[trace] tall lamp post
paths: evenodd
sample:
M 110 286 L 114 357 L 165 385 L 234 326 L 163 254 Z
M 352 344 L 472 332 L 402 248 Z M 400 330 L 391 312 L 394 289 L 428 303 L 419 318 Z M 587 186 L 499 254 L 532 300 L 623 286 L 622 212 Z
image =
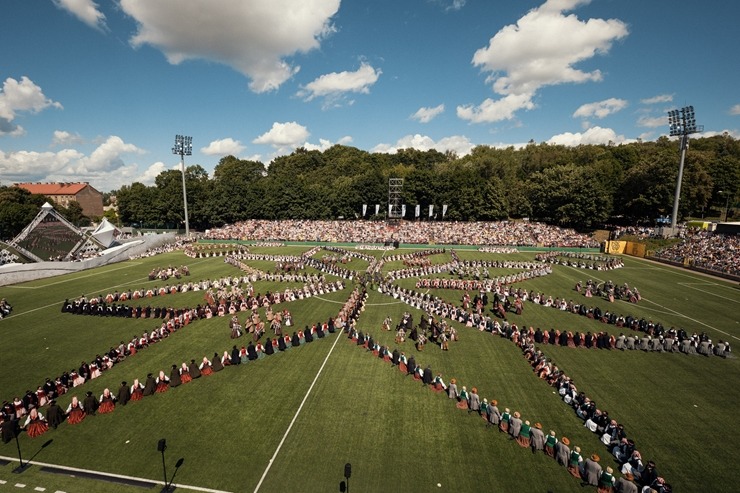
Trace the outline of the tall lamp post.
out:
M 731 195 L 731 193 L 727 191 L 719 190 L 718 193 L 719 194 L 726 196 L 726 201 L 724 218 L 724 222 L 727 222 L 728 218 L 729 207 L 729 203 Z
M 184 212 L 186 237 L 189 237 L 189 224 L 187 200 L 186 183 L 185 176 L 184 155 L 188 156 L 192 155 L 192 137 L 177 134 L 175 140 L 175 144 L 172 150 L 173 154 L 180 155 L 180 166 L 182 174 L 182 186 L 183 192 Z
M 689 106 L 676 110 L 672 110 L 668 112 L 669 129 L 670 136 L 680 136 L 680 160 L 679 169 L 675 193 L 671 221 L 671 227 L 672 235 L 676 234 L 678 211 L 682 181 L 686 151 L 688 150 L 689 135 L 695 133 L 703 131 L 703 126 L 696 125 L 694 110 L 693 106 Z

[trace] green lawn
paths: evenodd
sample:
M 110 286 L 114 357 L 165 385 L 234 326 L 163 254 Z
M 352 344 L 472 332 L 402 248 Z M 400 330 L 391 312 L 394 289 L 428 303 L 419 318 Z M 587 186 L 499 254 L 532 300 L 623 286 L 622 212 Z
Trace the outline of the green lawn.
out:
M 582 485 L 551 459 L 522 448 L 485 424 L 481 418 L 457 409 L 446 396 L 431 391 L 337 333 L 297 348 L 224 371 L 86 420 L 75 427 L 66 423 L 37 439 L 19 438 L 24 456 L 43 462 L 162 481 L 161 456 L 157 451 L 158 438 L 167 438 L 169 471 L 179 457 L 186 459 L 174 482 L 227 491 L 297 491 L 337 491 L 346 462 L 352 463 L 351 491 L 583 491 Z M 609 414 L 622 422 L 646 459 L 656 460 L 659 471 L 677 491 L 733 491 L 740 433 L 732 423 L 740 398 L 738 359 L 650 353 L 589 350 L 542 346 L 543 351 Z M 78 316 L 60 313 L 63 300 L 84 294 L 88 296 L 164 284 L 146 279 L 151 268 L 188 264 L 191 281 L 239 275 L 239 271 L 219 258 L 193 259 L 176 252 L 79 273 L 0 288 L 0 295 L 14 304 L 14 316 L 0 321 L 0 398 L 10 399 L 126 340 L 158 325 L 158 321 Z M 740 292 L 734 284 L 627 257 L 623 269 L 605 272 L 554 266 L 552 275 L 520 283 L 522 288 L 569 299 L 695 331 L 737 343 L 740 333 L 737 316 Z M 550 388 L 534 375 L 518 348 L 508 340 L 458 325 L 461 340 L 451 344 L 448 353 L 431 344 L 419 354 L 408 341 L 399 349 L 415 356 L 418 363 L 471 388 L 528 419 L 571 439 L 587 455 L 596 451 L 607 465 L 615 465 L 604 447 Z M 73 395 L 118 388 L 122 380 L 144 379 L 147 374 L 247 343 L 247 339 L 230 340 L 227 318 L 216 317 L 189 325 L 58 400 L 65 407 Z M 15 491 L 15 482 L 69 492 L 137 491 L 142 488 L 44 473 L 36 465 L 20 476 L 11 473 L 12 465 L 0 466 L 0 491 Z M 523 314 L 508 317 L 520 326 L 619 333 L 622 329 L 556 310 L 527 304 Z M 358 326 L 384 344 L 394 346 L 394 333 L 381 331 L 383 318 L 390 315 L 396 324 L 406 310 L 419 322 L 421 312 L 372 290 Z M 346 290 L 277 306 L 291 310 L 297 328 L 323 321 L 336 314 L 352 290 L 350 281 Z M 639 305 L 584 298 L 572 290 L 575 282 L 590 279 L 637 285 L 644 298 Z M 203 291 L 140 300 L 142 305 L 184 307 L 203 303 Z M 459 254 L 466 259 L 532 260 L 534 254 L 495 255 L 466 251 Z M 249 248 L 259 254 L 298 255 L 311 247 Z M 439 290 L 433 293 L 453 303 L 462 298 L 463 291 Z M 257 282 L 255 292 L 285 289 L 280 283 Z M 1 456 L 17 457 L 15 443 L 0 444 Z M 363 271 L 368 262 L 354 258 L 344 268 Z M 274 271 L 274 262 L 255 261 L 252 266 Z M 451 257 L 449 251 L 432 257 L 433 263 L 443 263 Z M 398 284 L 412 289 L 416 279 L 403 279 Z M 384 270 L 403 269 L 401 262 L 392 262 Z M 48 438 L 54 441 L 44 449 L 39 448 Z

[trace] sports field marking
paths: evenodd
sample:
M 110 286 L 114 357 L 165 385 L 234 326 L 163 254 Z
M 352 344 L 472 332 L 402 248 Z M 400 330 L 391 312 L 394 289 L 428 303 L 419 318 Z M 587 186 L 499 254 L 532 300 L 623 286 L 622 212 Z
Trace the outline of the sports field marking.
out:
M 711 276 L 711 274 L 695 273 L 697 274 L 687 274 L 679 271 L 683 268 L 679 267 L 674 267 L 672 266 L 666 267 L 659 265 L 653 265 L 652 268 L 656 270 L 659 270 L 671 273 L 679 276 L 686 277 L 695 281 L 699 280 L 703 276 Z M 732 289 L 734 290 L 735 288 L 732 280 L 728 280 L 722 283 L 713 283 L 707 280 L 706 282 L 722 287 Z M 637 260 L 643 262 L 656 262 L 643 259 L 636 257 L 630 257 L 634 260 Z
M 344 333 L 344 332 L 340 330 L 334 343 L 325 358 L 314 379 L 296 412 L 278 446 L 267 466 L 254 490 L 254 493 L 258 492 L 265 478 L 272 466 L 287 437 L 290 432 L 318 379 L 334 349 L 337 343 Z
M 96 291 L 97 293 L 106 292 L 110 292 L 111 289 L 116 289 L 125 286 L 129 285 L 135 282 L 148 282 L 148 277 L 144 278 L 135 279 L 119 284 L 105 288 L 100 289 Z M 62 303 L 64 301 L 59 301 L 56 303 L 54 303 L 23 312 L 18 313 L 14 313 L 10 316 L 16 317 L 28 314 L 51 307 L 56 306 Z M 60 283 L 67 282 L 67 280 L 58 283 L 46 284 L 45 285 L 26 289 L 36 289 L 49 286 Z M 206 261 L 205 258 L 202 262 Z M 80 279 L 79 277 L 74 279 Z M 85 277 L 90 277 L 88 276 L 82 276 Z
M 724 334 L 735 339 L 740 341 L 740 338 L 700 321 L 692 318 L 686 315 L 659 304 L 655 302 L 649 300 L 645 298 L 642 298 L 642 301 L 647 301 L 645 302 L 651 303 L 665 310 L 668 310 L 676 315 L 682 317 L 711 329 Z
M 86 469 L 72 467 L 34 461 L 24 461 L 27 463 L 33 464 L 38 466 L 64 470 L 73 473 L 82 473 L 107 477 L 161 485 L 163 486 L 166 484 L 162 481 L 145 478 L 104 472 Z M 173 486 L 184 489 L 209 493 L 231 493 L 227 491 L 189 485 L 173 483 Z M 0 456 L 0 459 L 2 459 L 14 462 L 18 462 L 18 458 Z
M 74 281 L 90 277 L 93 277 L 128 268 L 130 266 L 126 266 L 97 273 L 89 274 L 82 276 L 77 276 L 72 279 L 67 279 L 45 284 L 37 286 L 14 286 L 12 285 L 6 286 L 18 289 L 29 289 L 33 290 L 45 288 L 47 287 Z M 68 272 L 70 273 L 60 274 L 61 275 L 68 275 L 75 274 L 75 272 Z M 133 265 L 140 265 L 140 262 Z
M 710 283 L 679 283 L 677 284 L 687 288 L 696 290 L 710 295 L 714 297 L 723 299 L 729 301 L 733 303 L 740 303 L 738 300 L 708 292 L 708 291 L 694 287 L 691 285 L 710 286 L 716 286 L 716 284 Z

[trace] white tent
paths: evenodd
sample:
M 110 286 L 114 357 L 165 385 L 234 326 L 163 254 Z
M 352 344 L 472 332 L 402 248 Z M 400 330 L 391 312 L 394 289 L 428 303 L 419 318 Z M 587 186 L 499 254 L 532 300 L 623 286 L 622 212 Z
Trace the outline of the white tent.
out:
M 121 233 L 118 229 L 105 218 L 102 221 L 92 233 L 93 238 L 94 238 L 105 247 L 110 247 L 117 237 L 119 237 Z

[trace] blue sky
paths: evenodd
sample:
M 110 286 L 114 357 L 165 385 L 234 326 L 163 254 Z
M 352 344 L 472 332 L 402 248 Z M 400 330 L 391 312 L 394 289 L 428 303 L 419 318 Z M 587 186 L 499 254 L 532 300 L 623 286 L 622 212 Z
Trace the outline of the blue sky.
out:
M 571 145 L 657 139 L 668 132 L 666 111 L 691 104 L 707 136 L 725 132 L 740 138 L 740 103 L 737 50 L 740 45 L 740 3 L 712 0 L 689 6 L 669 0 L 344 0 L 4 0 L 0 38 L 0 185 L 29 181 L 87 181 L 103 192 L 137 181 L 150 184 L 161 171 L 178 165 L 171 151 L 176 133 L 193 136 L 193 154 L 185 164 L 199 164 L 211 174 L 221 157 L 229 154 L 266 163 L 299 147 L 322 150 L 337 143 L 369 151 L 392 152 L 400 148 L 452 150 L 462 157 L 475 145 L 519 146 L 531 141 Z

